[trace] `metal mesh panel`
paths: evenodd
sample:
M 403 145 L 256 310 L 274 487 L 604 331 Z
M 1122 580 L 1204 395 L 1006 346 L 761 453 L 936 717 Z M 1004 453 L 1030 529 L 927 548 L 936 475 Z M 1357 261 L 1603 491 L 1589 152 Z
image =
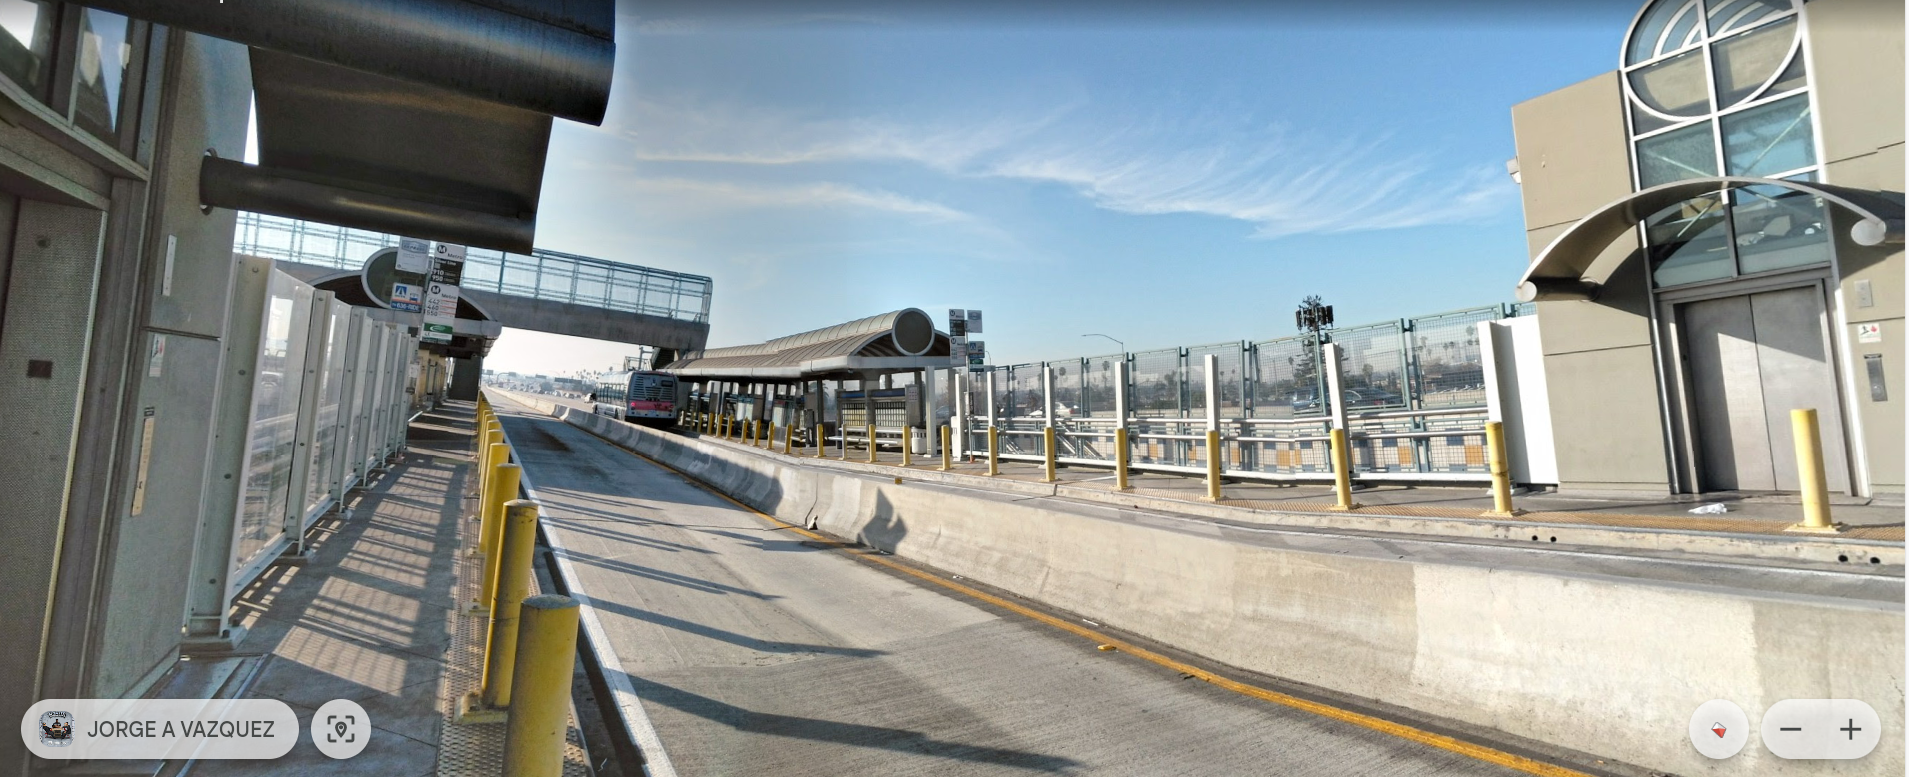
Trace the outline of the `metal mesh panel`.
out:
M 1182 413 L 1182 397 L 1183 377 L 1180 350 L 1176 348 L 1136 353 L 1132 355 L 1130 385 L 1130 396 L 1133 414 L 1138 417 L 1180 417 Z
M 1415 388 L 1421 408 L 1479 406 L 1485 403 L 1483 367 L 1475 323 L 1498 319 L 1503 311 L 1495 306 L 1413 319 L 1411 325 L 1412 356 L 1416 373 Z
M 1254 368 L 1253 393 L 1253 416 L 1259 418 L 1285 418 L 1321 415 L 1326 412 L 1326 404 L 1323 400 L 1323 378 L 1319 365 L 1320 348 L 1310 337 L 1290 337 L 1258 342 L 1252 346 Z
M 1008 420 L 1032 418 L 1042 411 L 1043 401 L 1041 390 L 1041 364 L 1024 364 L 1007 367 L 1007 393 L 1002 405 L 1007 408 L 1001 419 Z
M 1205 392 L 1204 355 L 1211 354 L 1216 356 L 1219 411 L 1222 416 L 1243 415 L 1245 408 L 1242 367 L 1245 362 L 1242 344 L 1237 342 L 1188 347 L 1187 366 L 1188 405 L 1191 411 L 1202 413 L 1205 409 Z
M 1075 360 L 1048 362 L 1046 366 L 1052 369 L 1055 414 L 1057 418 L 1069 418 L 1078 415 L 1081 402 L 1081 391 L 1083 367 L 1082 362 Z
M 1339 346 L 1342 354 L 1341 372 L 1347 408 L 1361 410 L 1399 408 L 1407 405 L 1405 385 L 1406 366 L 1401 327 L 1396 322 L 1332 331 L 1329 341 Z
M 1101 418 L 1112 417 L 1116 408 L 1116 382 L 1117 366 L 1125 359 L 1124 354 L 1083 358 L 1081 404 L 1077 415 L 1084 418 Z

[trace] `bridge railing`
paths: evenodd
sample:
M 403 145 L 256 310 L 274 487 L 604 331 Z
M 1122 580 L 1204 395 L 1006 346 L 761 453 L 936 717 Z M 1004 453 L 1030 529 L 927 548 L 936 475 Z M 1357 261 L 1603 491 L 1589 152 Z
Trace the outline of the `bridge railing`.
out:
M 713 283 L 711 278 L 537 248 L 529 255 L 473 247 L 468 249 L 461 288 L 645 314 L 701 323 L 708 322 Z M 397 236 L 350 228 L 241 211 L 234 251 L 239 254 L 356 271 L 376 251 L 397 245 Z
M 1500 305 L 1262 341 L 1242 341 L 996 367 L 966 375 L 963 449 L 985 453 L 987 427 L 998 427 L 1000 452 L 1006 459 L 1041 460 L 1046 414 L 1052 413 L 1058 459 L 1068 464 L 1113 465 L 1116 428 L 1127 428 L 1131 461 L 1135 469 L 1204 474 L 1207 464 L 1206 432 L 1210 423 L 1221 434 L 1222 471 L 1229 477 L 1270 480 L 1330 479 L 1332 474 L 1327 441 L 1332 427 L 1342 425 L 1348 432 L 1354 469 L 1362 479 L 1383 480 L 1483 482 L 1490 478 L 1485 452 L 1487 356 L 1479 341 L 1479 323 L 1531 314 L 1530 306 Z M 1326 363 L 1327 353 L 1337 353 L 1336 369 Z M 1215 399 L 1209 419 L 1208 394 Z

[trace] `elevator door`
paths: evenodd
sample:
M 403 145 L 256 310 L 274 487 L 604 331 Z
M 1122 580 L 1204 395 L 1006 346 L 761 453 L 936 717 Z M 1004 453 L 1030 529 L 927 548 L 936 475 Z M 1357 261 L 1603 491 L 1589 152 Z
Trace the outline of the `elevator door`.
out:
M 1825 314 L 1819 291 L 1812 286 L 1687 303 L 1679 306 L 1688 374 L 1690 419 L 1695 432 L 1697 465 L 1701 490 L 1793 491 L 1800 488 L 1790 415 L 1792 409 L 1813 408 L 1818 411 L 1827 480 L 1831 491 L 1849 490 L 1839 406 L 1825 346 Z

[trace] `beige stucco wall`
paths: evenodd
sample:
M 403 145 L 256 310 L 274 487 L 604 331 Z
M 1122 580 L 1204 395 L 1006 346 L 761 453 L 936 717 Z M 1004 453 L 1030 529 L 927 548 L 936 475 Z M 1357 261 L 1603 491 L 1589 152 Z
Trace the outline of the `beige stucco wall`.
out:
M 1817 0 L 1805 6 L 1808 47 L 1826 167 L 1825 178 L 1828 183 L 1895 192 L 1904 191 L 1904 9 L 1901 4 L 1858 0 Z M 1901 246 L 1883 249 L 1858 247 L 1849 242 L 1845 221 L 1838 223 L 1838 269 L 1841 276 L 1841 305 L 1845 318 L 1846 367 L 1854 377 L 1847 400 L 1863 431 L 1858 440 L 1867 459 L 1869 481 L 1877 490 L 1901 492 L 1904 482 L 1905 369 L 1904 258 Z M 1865 355 L 1882 355 L 1888 399 L 1879 403 L 1871 400 Z M 1856 328 L 1865 323 L 1881 324 L 1881 343 L 1859 343 Z M 1857 285 L 1867 280 L 1873 304 L 1862 307 Z
M 1585 492 L 1666 492 L 1669 484 L 1642 258 L 1634 235 L 1607 248 L 1607 258 L 1624 257 L 1624 263 L 1610 279 L 1597 301 L 1545 301 L 1538 307 L 1561 490 Z M 1556 235 L 1583 216 L 1632 193 L 1619 78 L 1613 71 L 1513 106 L 1512 113 L 1531 256 L 1535 257 Z

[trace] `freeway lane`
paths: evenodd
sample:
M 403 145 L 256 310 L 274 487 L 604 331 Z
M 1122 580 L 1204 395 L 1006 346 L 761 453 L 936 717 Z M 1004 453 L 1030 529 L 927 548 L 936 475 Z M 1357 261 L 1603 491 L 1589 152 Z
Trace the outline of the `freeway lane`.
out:
M 1239 695 L 1121 653 L 1096 651 L 1093 642 L 877 567 L 778 526 L 658 467 L 562 422 L 501 407 L 508 433 L 544 504 L 548 528 L 565 548 L 670 759 L 681 775 L 1174 774 L 1381 775 L 1516 774 L 1511 770 L 1408 740 Z

